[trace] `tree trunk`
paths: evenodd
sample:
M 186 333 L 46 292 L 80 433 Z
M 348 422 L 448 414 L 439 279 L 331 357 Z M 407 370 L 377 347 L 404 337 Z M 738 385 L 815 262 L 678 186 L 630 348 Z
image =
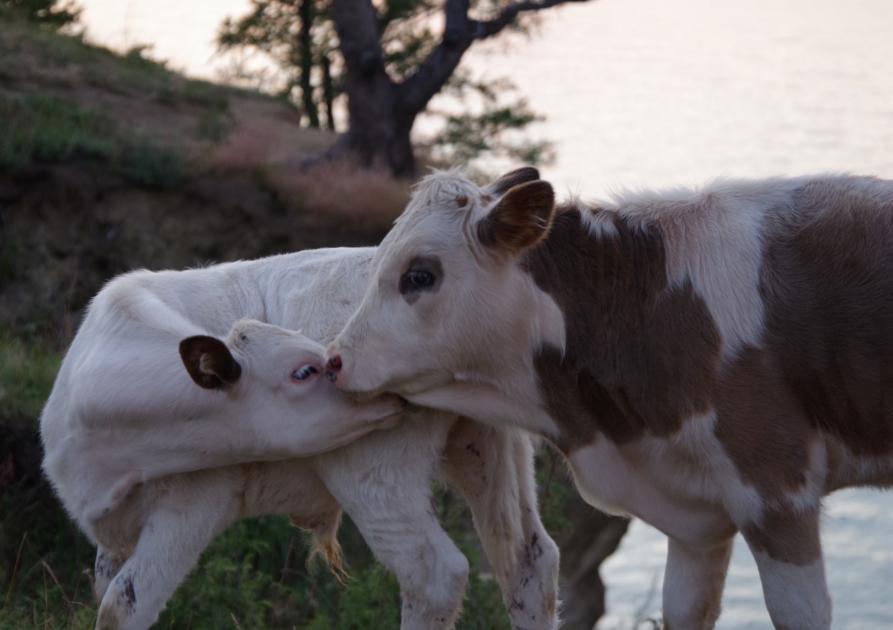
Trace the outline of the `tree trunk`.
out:
M 329 58 L 330 51 L 324 51 L 321 55 L 320 62 L 322 77 L 322 82 L 323 98 L 326 116 L 326 129 L 332 132 L 336 132 L 336 127 L 334 115 L 334 105 L 335 91 L 331 71 L 331 66 Z
M 299 37 L 300 65 L 300 83 L 304 112 L 308 119 L 308 123 L 311 128 L 319 128 L 320 124 L 317 105 L 314 99 L 312 80 L 312 70 L 314 65 L 312 39 L 312 29 L 314 18 L 314 0 L 300 0 L 299 11 L 300 24 Z
M 346 139 L 348 148 L 364 166 L 386 168 L 399 177 L 408 177 L 415 174 L 415 160 L 410 135 L 415 116 L 404 113 L 399 110 L 398 96 L 396 88 L 384 73 L 373 73 L 367 76 L 353 77 L 347 75 L 348 108 L 350 124 Z
M 412 176 L 415 172 L 415 160 L 410 139 L 410 134 L 416 114 L 403 109 L 398 86 L 388 77 L 379 43 L 380 35 L 377 15 L 370 1 L 334 0 L 332 8 L 346 70 L 345 77 L 350 125 L 346 139 L 347 148 L 352 151 L 363 165 L 386 167 L 396 176 Z

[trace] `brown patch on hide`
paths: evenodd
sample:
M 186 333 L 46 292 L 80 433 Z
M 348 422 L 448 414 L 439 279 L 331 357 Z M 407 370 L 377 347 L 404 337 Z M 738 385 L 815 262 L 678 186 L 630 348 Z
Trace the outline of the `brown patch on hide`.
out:
M 798 565 L 809 565 L 821 556 L 821 548 L 818 511 L 809 510 L 805 512 L 783 511 L 769 511 L 764 514 L 759 524 L 745 527 L 742 532 L 753 551 L 764 552 L 776 561 Z
M 761 289 L 767 309 L 764 345 L 771 353 L 791 396 L 798 402 L 803 417 L 813 428 L 838 440 L 855 455 L 878 455 L 893 454 L 893 187 L 890 183 L 859 178 L 815 180 L 794 193 L 792 213 L 782 219 L 776 217 L 766 244 Z
M 567 207 L 557 213 L 548 238 L 525 257 L 522 264 L 542 290 L 551 295 L 564 314 L 567 346 L 564 356 L 555 348 L 548 346 L 538 349 L 534 361 L 548 410 L 562 431 L 558 445 L 566 452 L 591 442 L 598 432 L 617 443 L 629 442 L 644 435 L 667 436 L 676 432 L 687 418 L 708 411 L 720 354 L 720 336 L 708 309 L 689 283 L 676 287 L 667 286 L 666 254 L 661 236 L 654 227 L 634 227 L 618 216 L 613 218 L 617 236 L 597 237 L 590 233 L 577 208 Z
M 754 486 L 763 497 L 776 497 L 781 492 L 796 492 L 806 481 L 810 441 L 819 437 L 804 415 L 800 403 L 785 383 L 784 376 L 770 354 L 757 348 L 749 347 L 740 351 L 737 358 L 723 370 L 715 391 L 717 420 L 714 432 L 746 483 Z

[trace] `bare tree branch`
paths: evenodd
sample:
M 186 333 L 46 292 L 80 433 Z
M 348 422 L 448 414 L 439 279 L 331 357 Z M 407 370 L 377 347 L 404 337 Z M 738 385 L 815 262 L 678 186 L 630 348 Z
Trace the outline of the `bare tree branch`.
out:
M 441 41 L 421 64 L 417 71 L 400 85 L 400 102 L 407 112 L 417 113 L 422 111 L 433 96 L 438 93 L 454 72 L 464 54 L 474 41 L 481 40 L 494 36 L 511 24 L 523 13 L 535 12 L 571 2 L 584 2 L 588 0 L 530 0 L 510 3 L 493 19 L 481 21 L 472 19 L 468 16 L 469 0 L 446 0 L 444 7 L 445 26 Z
M 419 67 L 414 74 L 405 80 L 400 87 L 400 95 L 401 105 L 409 112 L 421 112 L 430 100 L 443 86 L 455 70 L 464 54 L 473 42 L 473 22 L 468 18 L 469 0 L 447 0 L 444 7 L 445 26 L 441 40 Z
M 483 21 L 473 21 L 474 29 L 474 40 L 480 40 L 492 37 L 514 22 L 518 16 L 523 13 L 534 12 L 555 7 L 559 5 L 574 2 L 585 2 L 589 0 L 543 0 L 531 1 L 515 2 L 505 7 L 494 19 Z

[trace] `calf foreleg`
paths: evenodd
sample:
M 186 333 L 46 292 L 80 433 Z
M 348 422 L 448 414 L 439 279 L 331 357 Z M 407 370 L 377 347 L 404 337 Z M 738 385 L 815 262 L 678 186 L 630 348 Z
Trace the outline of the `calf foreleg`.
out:
M 819 531 L 819 508 L 804 510 L 768 511 L 755 523 L 742 528 L 742 532 L 754 556 L 759 572 L 767 607 L 775 628 L 820 630 L 831 627 L 831 602 L 826 583 Z
M 669 537 L 668 553 L 663 588 L 663 612 L 665 625 L 668 630 L 705 630 L 713 628 L 720 613 L 722 593 L 734 539 L 703 547 L 693 547 Z
M 374 434 L 334 455 L 319 458 L 318 472 L 331 492 L 353 520 L 377 559 L 394 573 L 400 585 L 402 602 L 401 628 L 405 630 L 434 630 L 452 627 L 460 612 L 469 569 L 467 560 L 442 529 L 432 509 L 431 482 L 440 458 L 451 419 L 429 415 L 416 421 L 405 421 L 395 430 L 381 434 Z
M 559 556 L 558 547 L 545 530 L 538 512 L 532 447 L 530 437 L 517 430 L 502 430 L 463 419 L 455 424 L 449 437 L 444 468 L 448 481 L 462 494 L 472 511 L 475 525 L 494 573 L 499 581 L 513 628 L 552 629 L 558 626 L 557 607 Z

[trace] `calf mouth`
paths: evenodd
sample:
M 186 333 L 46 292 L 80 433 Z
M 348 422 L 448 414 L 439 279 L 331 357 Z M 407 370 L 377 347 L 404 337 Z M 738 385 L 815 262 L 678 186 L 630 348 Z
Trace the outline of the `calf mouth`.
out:
M 358 404 L 364 404 L 373 402 L 377 399 L 384 397 L 388 397 L 395 398 L 400 400 L 404 408 L 409 404 L 406 398 L 393 393 L 380 390 L 373 390 L 371 391 L 343 391 L 344 395 L 350 400 Z

